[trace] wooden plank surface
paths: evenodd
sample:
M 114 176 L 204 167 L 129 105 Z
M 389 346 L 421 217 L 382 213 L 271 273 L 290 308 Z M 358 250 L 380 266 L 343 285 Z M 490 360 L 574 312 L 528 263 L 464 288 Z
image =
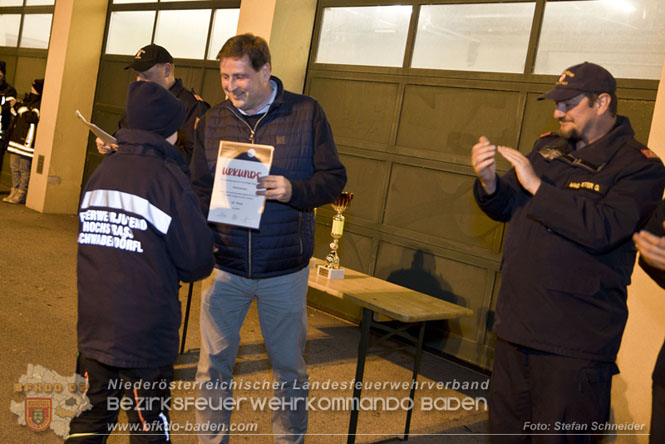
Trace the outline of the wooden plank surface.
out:
M 344 279 L 327 279 L 317 275 L 316 266 L 324 262 L 314 258 L 310 264 L 309 286 L 318 290 L 343 299 L 348 300 L 360 306 L 403 322 L 415 322 L 432 320 L 449 319 L 473 315 L 472 310 L 368 275 L 346 268 Z

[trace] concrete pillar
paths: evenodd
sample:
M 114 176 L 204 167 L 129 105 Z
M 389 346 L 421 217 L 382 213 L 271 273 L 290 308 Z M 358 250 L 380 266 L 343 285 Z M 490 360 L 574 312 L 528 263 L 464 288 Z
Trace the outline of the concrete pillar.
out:
M 632 279 L 632 283 L 628 288 L 628 299 L 629 317 L 618 357 L 618 363 L 621 373 L 613 379 L 612 403 L 616 423 L 634 423 L 645 428 L 633 432 L 647 434 L 650 425 L 652 374 L 656 358 L 665 338 L 665 291 L 653 282 L 636 263 Z M 661 159 L 665 161 L 665 65 L 664 63 L 659 86 L 652 121 L 648 145 Z M 648 435 L 630 437 L 637 443 L 648 443 Z
M 104 32 L 108 0 L 58 0 L 55 5 L 49 50 L 45 75 L 45 82 L 30 182 L 26 206 L 39 212 L 73 214 L 77 212 L 88 137 L 88 131 L 75 116 L 76 109 L 89 119 L 92 110 Z
M 270 47 L 272 60 L 272 72 L 283 81 L 285 88 L 293 92 L 302 93 L 304 85 L 316 10 L 317 0 L 242 0 L 241 4 L 237 34 L 250 33 L 263 37 L 268 42 Z

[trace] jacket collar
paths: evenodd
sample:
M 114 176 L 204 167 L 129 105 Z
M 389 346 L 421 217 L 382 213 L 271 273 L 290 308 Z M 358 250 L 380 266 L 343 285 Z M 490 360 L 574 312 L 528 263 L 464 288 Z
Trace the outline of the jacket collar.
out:
M 27 93 L 24 98 L 22 103 L 20 104 L 23 106 L 31 107 L 35 108 L 40 106 L 41 102 L 42 95 L 30 93 Z
M 277 107 L 282 105 L 284 101 L 284 89 L 283 84 L 280 79 L 274 76 L 271 76 L 271 80 L 275 82 L 277 86 L 277 94 L 274 101 L 273 100 L 273 105 L 270 107 Z
M 178 97 L 179 94 L 185 89 L 182 80 L 178 78 L 176 78 L 174 83 L 169 89 L 169 90 L 174 96 Z
M 578 150 L 571 152 L 574 157 L 579 158 L 596 165 L 600 165 L 609 161 L 626 140 L 634 137 L 634 132 L 628 118 L 623 116 L 618 116 L 614 126 L 609 132 L 599 139 L 588 145 Z

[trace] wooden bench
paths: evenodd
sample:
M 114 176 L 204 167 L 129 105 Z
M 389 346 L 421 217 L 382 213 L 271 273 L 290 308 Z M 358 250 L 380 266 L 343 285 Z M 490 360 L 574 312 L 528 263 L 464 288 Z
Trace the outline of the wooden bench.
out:
M 393 335 L 399 335 L 413 324 L 420 324 L 419 333 L 416 343 L 416 349 L 410 395 L 411 405 L 413 405 L 417 378 L 420 367 L 426 321 L 451 319 L 473 315 L 472 310 L 350 269 L 346 268 L 344 279 L 330 280 L 317 275 L 316 267 L 325 262 L 319 259 L 313 258 L 310 264 L 309 287 L 343 299 L 362 307 L 363 313 L 361 324 L 361 337 L 359 345 L 355 381 L 361 383 L 354 386 L 353 398 L 359 401 L 354 403 L 350 418 L 347 443 L 351 444 L 355 443 L 359 404 L 361 393 L 365 361 L 369 345 L 370 326 L 377 325 L 374 321 L 374 314 L 386 316 L 391 319 L 407 324 L 399 329 L 380 327 L 387 332 L 379 341 L 384 340 Z M 408 409 L 403 440 L 408 440 L 412 409 Z

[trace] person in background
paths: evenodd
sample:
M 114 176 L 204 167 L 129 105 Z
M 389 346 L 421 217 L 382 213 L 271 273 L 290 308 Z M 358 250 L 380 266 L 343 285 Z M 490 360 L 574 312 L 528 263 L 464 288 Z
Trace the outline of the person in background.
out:
M 77 331 L 79 355 L 76 372 L 85 376 L 90 407 L 72 419 L 66 443 L 104 443 L 117 420 L 120 400 L 131 405 L 126 411 L 132 427 L 131 443 L 170 443 L 169 408 L 173 365 L 178 354 L 181 308 L 179 298 L 179 281 L 192 282 L 209 275 L 214 265 L 212 233 L 200 211 L 199 202 L 191 187 L 187 174 L 188 169 L 179 152 L 173 145 L 186 114 L 184 104 L 164 88 L 152 82 L 134 82 L 129 87 L 126 110 L 127 127 L 118 131 L 118 149 L 96 169 L 85 187 L 80 205 L 77 268 L 78 294 L 78 320 Z
M 31 92 L 25 96 L 22 102 L 17 102 L 11 107 L 12 122 L 8 132 L 8 144 L 7 149 L 10 153 L 10 162 L 12 181 L 11 194 L 2 201 L 14 204 L 25 204 L 30 177 L 32 160 L 34 155 L 34 145 L 39 118 L 44 79 L 35 79 L 32 83 Z
M 11 108 L 17 100 L 17 92 L 15 88 L 6 81 L 6 62 L 1 60 L 0 61 L 0 169 L 1 171 L 4 156 L 8 140 L 7 137 L 7 132 L 11 119 Z
M 617 114 L 616 80 L 607 70 L 596 64 L 585 62 L 566 69 L 551 90 L 538 97 L 554 101 L 554 117 L 560 123 L 560 132 L 542 135 L 527 156 L 514 149 L 494 144 L 483 136 L 472 149 L 471 162 L 477 177 L 473 191 L 479 207 L 494 220 L 508 223 L 501 267 L 501 280 L 494 327 L 497 337 L 490 389 L 489 416 L 492 443 L 542 442 L 555 443 L 587 443 L 602 438 L 592 430 L 593 424 L 609 422 L 612 376 L 619 372 L 615 362 L 628 314 L 626 299 L 636 253 L 631 237 L 645 222 L 662 197 L 665 186 L 665 167 L 654 153 L 636 140 L 628 118 Z M 513 169 L 499 178 L 496 172 L 495 156 L 497 151 L 512 164 Z M 533 439 L 530 434 L 546 434 Z
M 643 229 L 633 235 L 633 239 L 640 255 L 639 264 L 646 273 L 661 287 L 665 289 L 665 200 L 656 209 Z M 652 409 L 650 429 L 650 444 L 659 444 L 665 442 L 665 398 L 665 342 L 658 356 L 652 376 Z
M 136 54 L 132 63 L 124 69 L 134 69 L 137 81 L 150 81 L 162 86 L 183 102 L 186 109 L 186 115 L 183 124 L 178 130 L 178 135 L 175 145 L 184 157 L 186 163 L 190 162 L 194 144 L 194 133 L 196 124 L 200 118 L 210 107 L 205 101 L 192 90 L 185 89 L 181 79 L 175 77 L 175 66 L 172 56 L 164 47 L 154 44 L 150 44 L 140 49 Z M 118 147 L 111 145 L 106 145 L 97 137 L 96 143 L 99 154 L 107 154 Z M 126 128 L 126 116 L 123 116 L 119 122 L 119 128 Z

